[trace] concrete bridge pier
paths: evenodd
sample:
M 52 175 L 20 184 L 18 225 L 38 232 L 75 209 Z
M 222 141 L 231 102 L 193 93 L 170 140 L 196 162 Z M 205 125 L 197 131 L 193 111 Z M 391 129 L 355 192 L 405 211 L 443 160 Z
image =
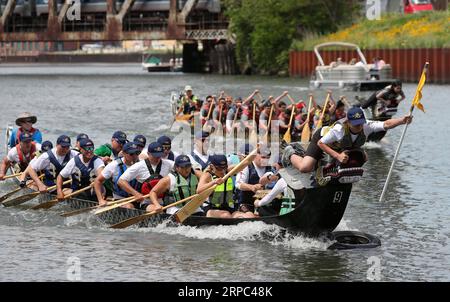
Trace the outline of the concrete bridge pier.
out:
M 222 43 L 218 44 L 214 41 L 210 40 L 203 40 L 203 41 L 191 43 L 185 43 L 183 46 L 183 72 L 202 73 L 233 74 L 238 73 L 234 50 L 234 46 L 230 43 Z M 201 43 L 201 47 L 199 47 L 199 43 Z

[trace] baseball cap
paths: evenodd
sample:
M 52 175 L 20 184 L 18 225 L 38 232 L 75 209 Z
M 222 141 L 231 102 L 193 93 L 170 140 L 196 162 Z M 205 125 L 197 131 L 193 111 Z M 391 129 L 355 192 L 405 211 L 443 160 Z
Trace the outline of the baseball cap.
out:
M 19 140 L 22 142 L 28 142 L 32 141 L 32 136 L 31 134 L 26 132 L 22 132 L 19 137 Z
M 157 157 L 161 157 L 164 155 L 163 148 L 161 144 L 157 142 L 151 142 L 148 147 L 148 151 L 152 156 Z
M 146 137 L 143 135 L 136 135 L 133 140 L 133 142 L 137 144 L 139 146 L 143 148 L 144 146 L 145 148 L 146 142 Z
M 70 138 L 66 135 L 62 135 L 58 137 L 57 141 L 57 145 L 61 145 L 63 147 L 69 147 L 71 146 L 71 142 Z
M 127 136 L 124 132 L 120 131 L 117 131 L 113 134 L 112 138 L 117 140 L 121 145 L 122 143 L 122 145 L 128 142 L 127 137 Z
M 129 142 L 125 143 L 122 149 L 122 151 L 126 153 L 131 155 L 135 154 L 139 154 L 141 152 L 139 148 L 139 144 L 135 142 Z
M 78 142 L 82 139 L 89 139 L 88 135 L 84 133 L 79 133 L 76 139 L 77 143 Z
M 361 125 L 366 123 L 366 120 L 363 112 L 361 108 L 359 107 L 353 107 L 348 110 L 347 117 L 348 120 L 351 125 L 356 126 Z
M 175 160 L 175 165 L 179 167 L 185 167 L 192 166 L 192 164 L 189 157 L 186 155 L 179 155 Z
M 184 90 L 187 91 L 192 91 L 192 87 L 190 85 L 186 85 Z
M 159 137 L 157 140 L 157 142 L 164 146 L 165 145 L 171 145 L 171 139 L 167 136 L 164 135 L 164 136 Z
M 209 132 L 203 131 L 198 131 L 197 133 L 196 131 L 195 138 L 197 139 L 201 139 L 208 138 L 210 134 Z
M 52 142 L 48 141 L 44 141 L 41 145 L 41 151 L 44 152 L 51 150 L 53 147 L 53 146 Z
M 79 143 L 80 144 L 80 148 L 84 149 L 88 151 L 93 151 L 94 147 L 94 144 L 92 140 L 87 138 L 83 138 L 85 139 L 81 139 Z
M 267 157 L 271 156 L 271 152 L 269 148 L 267 146 L 263 145 L 261 145 L 258 150 L 258 154 L 260 154 L 262 156 Z
M 216 155 L 211 155 L 209 158 L 210 162 L 215 166 L 220 167 L 227 167 L 228 165 L 227 159 L 225 155 L 219 154 L 214 154 Z

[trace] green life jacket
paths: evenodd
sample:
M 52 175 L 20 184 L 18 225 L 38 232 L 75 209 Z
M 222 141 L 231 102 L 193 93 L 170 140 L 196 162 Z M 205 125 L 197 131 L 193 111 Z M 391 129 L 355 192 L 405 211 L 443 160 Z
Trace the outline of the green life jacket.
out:
M 209 198 L 209 202 L 213 209 L 220 209 L 224 207 L 227 207 L 231 209 L 235 209 L 235 203 L 233 198 L 235 187 L 232 177 L 229 177 L 226 182 L 217 186 L 214 191 Z M 213 175 L 211 176 L 213 180 L 219 177 Z
M 187 179 L 183 177 L 177 172 L 170 173 L 175 177 L 176 181 L 176 185 L 174 191 L 170 192 L 165 195 L 164 202 L 165 205 L 184 199 L 195 194 L 197 189 L 198 180 L 194 173 L 190 173 Z M 182 204 L 177 207 L 181 207 L 185 204 Z

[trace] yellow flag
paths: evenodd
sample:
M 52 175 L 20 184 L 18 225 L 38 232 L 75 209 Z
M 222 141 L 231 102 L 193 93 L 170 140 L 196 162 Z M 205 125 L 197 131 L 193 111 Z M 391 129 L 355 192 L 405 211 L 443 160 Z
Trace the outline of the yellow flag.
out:
M 422 89 L 425 83 L 426 79 L 426 71 L 427 69 L 425 68 L 422 73 L 419 83 L 417 87 L 416 93 L 412 102 L 413 106 L 415 106 L 419 109 L 425 113 L 424 108 L 420 101 L 422 97 Z

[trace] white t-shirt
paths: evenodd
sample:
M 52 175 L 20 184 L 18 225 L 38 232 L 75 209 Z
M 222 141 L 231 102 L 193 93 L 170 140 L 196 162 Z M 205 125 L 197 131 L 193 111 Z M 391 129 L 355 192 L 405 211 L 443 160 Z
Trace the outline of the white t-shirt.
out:
M 119 173 L 119 164 L 118 160 L 114 160 L 107 165 L 106 166 L 102 171 L 101 173 L 104 178 L 107 179 L 115 179 Z M 123 160 L 124 168 L 125 170 L 129 168 L 130 167 L 126 165 L 124 161 Z
M 10 149 L 7 155 L 7 159 L 12 163 L 19 163 L 20 160 L 19 157 L 17 150 L 17 147 L 14 147 Z M 41 149 L 41 145 L 38 143 L 36 143 L 36 151 L 37 151 Z M 24 157 L 27 157 L 31 154 L 28 153 L 27 155 L 26 153 Z M 31 164 L 31 162 L 34 158 L 30 161 Z
M 150 177 L 150 172 L 149 172 L 145 161 L 139 161 L 127 169 L 119 178 L 129 182 L 135 179 L 139 182 L 142 183 Z M 163 177 L 167 176 L 173 168 L 174 162 L 170 160 L 162 159 L 162 162 L 160 174 Z M 156 172 L 157 165 L 152 165 L 152 169 Z
M 63 178 L 67 178 L 74 174 L 78 168 L 76 166 L 75 162 L 75 158 L 74 156 L 67 164 L 60 173 L 60 174 Z M 104 163 L 101 158 L 96 158 L 94 162 L 94 167 L 93 171 L 95 171 L 95 175 L 98 175 L 98 169 L 104 167 Z M 81 154 L 76 156 L 80 157 L 82 163 L 87 167 L 89 166 L 89 162 L 85 163 L 82 158 Z
M 337 124 L 332 128 L 331 128 L 327 134 L 320 139 L 321 142 L 328 145 L 341 140 L 345 134 L 345 130 L 342 124 Z M 363 130 L 366 137 L 367 137 L 372 133 L 381 131 L 385 131 L 384 122 L 378 121 L 370 121 L 363 125 Z M 358 134 L 351 134 L 352 142 L 354 142 L 358 136 Z
M 201 163 L 197 162 L 191 154 L 188 154 L 190 155 L 186 155 L 189 157 L 192 164 L 193 169 L 196 170 L 203 170 L 202 167 Z M 208 154 L 206 155 L 202 154 L 195 149 L 194 149 L 193 153 L 197 155 L 204 163 L 208 162 L 209 155 Z
M 237 189 L 241 189 L 240 187 L 242 183 L 248 183 L 249 179 L 249 168 L 247 165 L 242 171 L 238 173 L 236 180 L 236 187 Z M 266 172 L 266 167 L 258 167 L 253 161 L 253 164 L 257 173 L 260 178 L 266 177 L 274 174 L 271 172 Z
M 41 171 L 48 168 L 49 167 L 51 162 L 47 153 L 47 151 L 37 158 L 37 160 L 30 164 L 34 171 Z M 57 155 L 56 151 L 56 147 L 51 150 L 58 162 L 61 164 L 63 163 L 65 156 L 66 155 L 62 156 Z M 74 158 L 73 157 L 78 155 L 79 153 L 71 149 L 70 154 L 70 158 Z

